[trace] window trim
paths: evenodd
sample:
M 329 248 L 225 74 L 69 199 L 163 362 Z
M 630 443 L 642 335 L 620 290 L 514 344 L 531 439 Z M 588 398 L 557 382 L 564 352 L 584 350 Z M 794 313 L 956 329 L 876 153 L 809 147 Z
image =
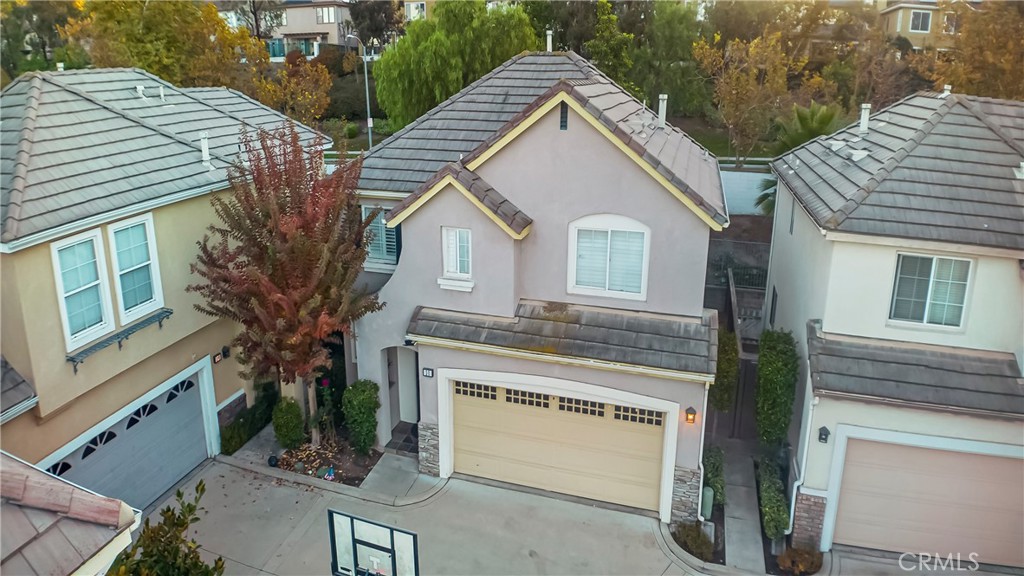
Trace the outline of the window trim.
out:
M 164 301 L 156 244 L 155 229 L 151 212 L 142 215 L 113 223 L 107 227 L 113 272 L 115 295 L 119 320 L 122 326 L 126 325 L 147 315 L 163 307 Z M 120 279 L 121 275 L 117 260 L 117 244 L 115 236 L 115 232 L 143 223 L 146 231 L 151 279 L 153 287 L 153 298 L 149 302 L 141 304 L 130 310 L 125 309 Z
M 929 10 L 911 10 L 911 13 L 908 25 L 908 32 L 915 33 L 930 33 L 931 27 L 931 20 L 932 12 Z M 918 29 L 914 29 L 914 15 L 919 13 L 922 14 L 926 14 L 928 17 L 928 27 L 922 30 Z
M 650 254 L 651 231 L 649 227 L 630 217 L 614 214 L 594 214 L 579 218 L 569 223 L 568 230 L 568 243 L 567 281 L 566 290 L 568 294 L 613 298 L 623 300 L 646 301 L 648 286 Z M 577 234 L 580 229 L 609 231 L 609 243 L 611 231 L 640 232 L 644 234 L 644 249 L 640 293 L 624 292 L 576 285 Z
M 471 229 L 467 228 L 442 226 L 442 278 L 456 280 L 471 280 L 473 268 L 472 261 L 472 236 Z M 449 265 L 453 256 L 449 253 L 448 234 L 451 232 L 456 234 L 456 251 L 458 248 L 458 233 L 465 230 L 468 238 L 468 270 L 466 273 L 458 272 L 449 272 Z M 454 256 L 457 261 L 458 257 L 456 253 Z
M 88 343 L 114 332 L 115 324 L 111 307 L 109 279 L 106 261 L 106 253 L 101 230 L 97 228 L 50 243 L 53 270 L 58 300 L 58 307 L 66 345 L 66 351 L 70 353 Z M 71 335 L 66 306 L 66 291 L 64 287 L 59 258 L 59 250 L 69 247 L 86 241 L 93 242 L 100 292 L 101 322 L 75 335 Z
M 335 24 L 337 19 L 336 11 L 336 7 L 332 5 L 333 6 L 320 6 L 316 7 L 316 22 L 318 25 L 327 24 Z M 326 16 L 329 15 L 329 18 Z
M 891 286 L 891 293 L 889 303 L 889 308 L 886 315 L 886 324 L 893 327 L 906 328 L 921 330 L 934 330 L 948 332 L 963 332 L 966 328 L 970 301 L 973 289 L 973 281 L 976 265 L 975 260 L 961 257 L 911 252 L 898 251 L 892 271 L 893 282 Z M 939 259 L 966 261 L 969 266 L 963 305 L 963 310 L 959 325 L 947 325 L 928 322 L 928 315 L 936 266 L 934 260 Z M 920 322 L 911 320 L 895 319 L 891 317 L 895 300 L 901 256 L 906 256 L 932 259 L 933 263 L 930 274 L 923 318 Z

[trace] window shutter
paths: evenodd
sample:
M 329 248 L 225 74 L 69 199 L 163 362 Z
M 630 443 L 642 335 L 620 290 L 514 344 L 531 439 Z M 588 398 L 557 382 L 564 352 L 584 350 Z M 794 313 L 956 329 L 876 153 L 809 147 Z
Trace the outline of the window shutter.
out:
M 609 253 L 608 290 L 635 293 L 641 293 L 644 256 L 644 245 L 645 241 L 643 232 L 621 231 L 611 231 L 611 239 Z
M 589 230 L 579 229 L 577 233 L 576 262 L 576 285 L 581 286 L 605 289 L 608 272 L 608 232 L 603 230 Z

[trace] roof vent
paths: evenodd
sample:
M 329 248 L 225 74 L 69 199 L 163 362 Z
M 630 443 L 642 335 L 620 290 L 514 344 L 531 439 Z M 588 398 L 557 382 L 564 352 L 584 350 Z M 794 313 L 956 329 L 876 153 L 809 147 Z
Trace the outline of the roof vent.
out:
M 659 94 L 658 122 L 658 128 L 665 128 L 666 122 L 667 106 L 668 94 Z
M 859 128 L 859 132 L 862 134 L 866 134 L 869 130 L 869 121 L 871 105 L 870 103 L 863 103 L 861 106 L 861 110 Z
M 829 147 L 832 152 L 837 152 L 845 146 L 846 146 L 846 142 L 839 140 L 828 140 Z
M 165 98 L 164 86 L 160 84 L 159 89 L 159 96 L 161 101 L 164 102 L 166 101 Z
M 943 91 L 941 95 L 941 97 L 946 97 L 950 95 L 951 94 L 952 86 L 947 84 L 943 86 Z
M 202 156 L 202 160 L 203 164 L 208 166 L 212 169 L 210 152 L 209 149 L 208 132 L 203 132 L 199 133 L 201 148 Z
M 794 155 L 796 154 L 790 153 L 785 159 L 786 162 L 791 168 L 796 169 L 800 167 L 800 162 L 799 158 Z
M 853 150 L 851 152 L 850 159 L 855 162 L 859 161 L 867 156 L 868 156 L 869 152 L 865 150 Z
M 1014 169 L 1015 176 L 1019 179 L 1024 180 L 1024 161 L 1021 161 L 1019 167 Z
M 549 54 L 553 51 L 553 31 L 549 29 L 546 32 L 546 50 Z
M 62 72 L 66 69 L 65 68 L 64 62 L 57 62 L 56 64 L 57 70 L 58 72 Z
M 138 96 L 143 99 L 146 99 L 147 97 L 145 94 L 145 87 L 141 85 L 137 85 L 136 87 L 136 91 Z

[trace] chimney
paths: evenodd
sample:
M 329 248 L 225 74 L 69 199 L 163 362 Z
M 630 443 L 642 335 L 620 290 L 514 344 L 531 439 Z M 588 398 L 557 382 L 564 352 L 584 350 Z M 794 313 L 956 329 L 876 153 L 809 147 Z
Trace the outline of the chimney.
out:
M 869 130 L 869 123 L 870 111 L 871 107 L 870 103 L 863 103 L 861 106 L 861 111 L 859 129 L 860 134 L 866 134 Z
M 658 119 L 658 128 L 664 128 L 666 124 L 667 105 L 668 95 L 666 94 L 659 94 Z
M 202 156 L 202 161 L 204 165 L 210 165 L 211 161 L 208 138 L 208 132 L 203 132 L 199 133 L 201 146 Z
M 553 51 L 553 31 L 549 29 L 546 32 L 546 51 L 549 53 Z
M 943 91 L 941 95 L 943 97 L 949 96 L 951 93 L 952 86 L 947 84 L 943 86 Z
M 64 62 L 57 62 L 56 66 L 58 72 L 63 72 L 65 68 L 64 67 Z

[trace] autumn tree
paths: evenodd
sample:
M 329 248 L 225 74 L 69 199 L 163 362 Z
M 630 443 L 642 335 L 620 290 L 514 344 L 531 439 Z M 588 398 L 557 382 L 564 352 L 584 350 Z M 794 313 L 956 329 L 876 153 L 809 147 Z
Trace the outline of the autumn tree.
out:
M 332 86 L 332 78 L 326 67 L 318 62 L 309 62 L 302 56 L 286 63 L 284 67 L 265 67 L 261 72 L 256 72 L 253 81 L 253 95 L 264 104 L 279 111 L 304 124 L 311 124 L 320 118 L 326 110 L 330 102 L 329 94 Z
M 626 76 L 632 81 L 652 103 L 661 92 L 669 95 L 668 105 L 671 112 L 677 114 L 696 115 L 702 113 L 710 103 L 710 96 L 693 58 L 693 45 L 698 36 L 699 27 L 696 17 L 696 9 L 678 2 L 661 0 L 651 3 L 654 7 L 652 15 L 647 22 L 644 35 L 638 38 L 630 53 L 634 64 Z
M 914 64 L 917 70 L 934 83 L 936 89 L 941 89 L 942 85 L 949 84 L 958 92 L 1003 99 L 1024 100 L 1024 2 L 989 2 L 977 8 L 964 2 L 946 4 L 945 9 L 952 13 L 949 25 L 956 27 L 957 32 L 951 53 L 929 52 L 915 59 Z
M 731 148 L 740 166 L 754 148 L 771 134 L 773 121 L 789 100 L 788 75 L 802 69 L 802 61 L 790 58 L 783 52 L 779 34 L 760 36 L 749 42 L 739 40 L 723 43 L 719 37 L 714 37 L 714 44 L 701 38 L 694 47 L 694 55 L 701 68 L 714 82 L 714 95 L 722 121 L 727 129 Z
M 362 164 L 359 159 L 339 165 L 334 173 L 325 177 L 322 155 L 304 149 L 293 124 L 270 132 L 261 131 L 257 139 L 246 134 L 243 141 L 246 161 L 229 171 L 230 194 L 213 197 L 212 204 L 220 223 L 209 226 L 209 233 L 198 243 L 199 254 L 190 271 L 201 280 L 186 289 L 203 297 L 196 309 L 202 313 L 238 323 L 243 327 L 232 343 L 244 368 L 243 377 L 253 379 L 275 375 L 280 383 L 305 382 L 310 416 L 317 413 L 313 371 L 331 367 L 331 357 L 324 344 L 337 340 L 337 333 L 350 333 L 353 321 L 382 307 L 376 298 L 355 286 L 367 254 L 366 232 L 376 213 L 364 219 L 355 192 Z M 318 441 L 318 427 L 313 427 L 314 444 Z
M 367 45 L 383 46 L 402 33 L 404 23 L 402 18 L 402 14 L 397 0 L 354 1 L 350 6 L 350 13 L 353 26 L 359 38 Z
M 482 0 L 437 0 L 430 19 L 409 22 L 404 36 L 383 54 L 374 66 L 378 100 L 388 116 L 390 126 L 399 129 L 518 53 L 535 48 L 537 42 L 529 20 L 521 7 L 500 5 L 488 10 Z

